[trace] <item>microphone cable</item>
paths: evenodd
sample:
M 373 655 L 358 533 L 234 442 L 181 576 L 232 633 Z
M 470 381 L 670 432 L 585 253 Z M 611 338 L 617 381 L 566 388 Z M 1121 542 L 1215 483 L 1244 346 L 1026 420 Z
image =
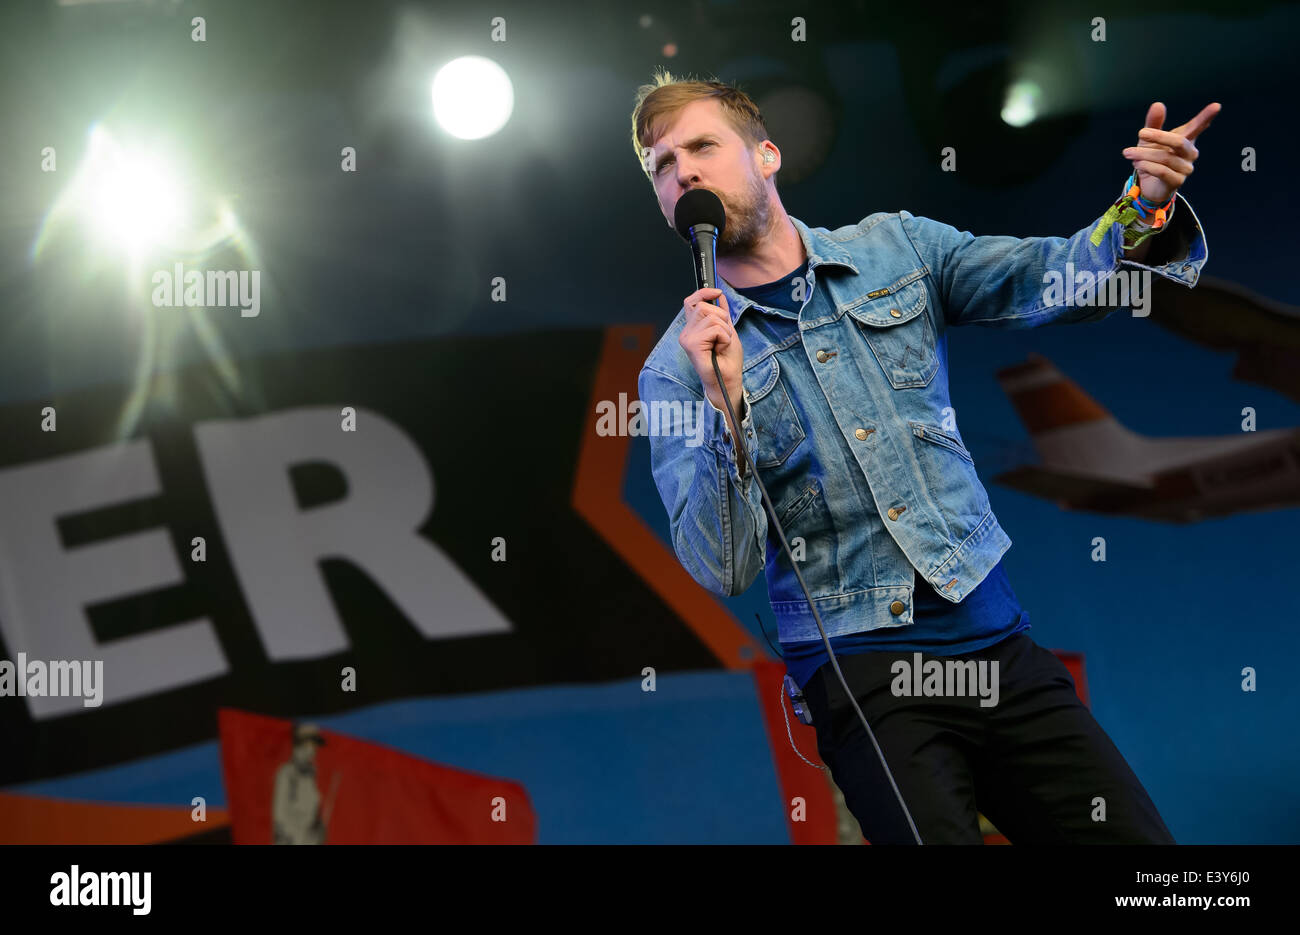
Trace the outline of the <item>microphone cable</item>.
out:
M 743 453 L 745 463 L 759 488 L 762 500 L 809 605 L 829 656 L 829 660 L 848 698 L 859 718 L 874 748 L 915 840 L 919 846 L 923 843 L 915 824 L 871 728 L 841 670 L 814 603 L 777 517 L 776 511 L 751 459 L 743 438 L 733 438 L 733 447 Z M 712 347 L 711 352 L 713 369 L 729 415 L 738 433 L 741 427 L 728 393 L 718 365 L 716 347 Z

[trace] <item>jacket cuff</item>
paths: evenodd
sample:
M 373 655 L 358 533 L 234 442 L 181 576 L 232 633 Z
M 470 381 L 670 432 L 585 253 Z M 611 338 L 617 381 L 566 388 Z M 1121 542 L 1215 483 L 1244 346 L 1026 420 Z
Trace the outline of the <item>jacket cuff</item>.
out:
M 706 433 L 711 440 L 715 450 L 727 460 L 733 481 L 745 487 L 750 473 L 750 465 L 744 465 L 741 457 L 735 449 L 726 418 L 722 410 L 714 405 L 706 394 L 709 410 L 705 412 L 709 422 L 706 428 Z M 756 459 L 756 441 L 751 409 L 746 398 L 742 397 L 739 404 L 742 412 L 740 428 L 745 438 L 745 448 L 750 458 L 751 465 Z
M 1191 287 L 1195 285 L 1208 257 L 1208 249 L 1200 223 L 1191 206 L 1181 195 L 1177 193 L 1177 209 L 1167 227 L 1151 237 L 1145 262 L 1138 262 L 1127 257 L 1123 242 L 1124 227 L 1114 223 L 1108 233 L 1108 240 L 1112 244 L 1120 263 L 1144 269 Z

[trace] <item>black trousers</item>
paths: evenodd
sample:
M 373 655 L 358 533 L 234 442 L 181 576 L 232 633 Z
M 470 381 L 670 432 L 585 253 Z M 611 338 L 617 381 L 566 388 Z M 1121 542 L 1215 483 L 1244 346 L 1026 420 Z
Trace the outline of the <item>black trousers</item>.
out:
M 983 650 L 954 657 L 922 655 L 922 660 L 998 661 L 997 705 L 981 706 L 977 693 L 958 697 L 897 697 L 890 688 L 898 676 L 890 668 L 896 660 L 914 661 L 912 652 L 873 652 L 837 656 L 842 672 L 867 718 L 924 844 L 982 843 L 976 811 L 980 811 L 1014 844 L 1113 843 L 1176 844 L 1137 776 L 1077 696 L 1071 676 L 1061 661 L 1022 632 Z M 876 753 L 829 662 L 809 680 L 804 691 L 817 734 L 819 752 L 871 844 L 916 843 Z

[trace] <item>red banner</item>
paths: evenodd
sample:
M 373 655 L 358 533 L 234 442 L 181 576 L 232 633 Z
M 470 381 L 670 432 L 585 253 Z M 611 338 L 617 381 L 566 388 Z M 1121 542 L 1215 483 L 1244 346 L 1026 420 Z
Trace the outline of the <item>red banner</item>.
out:
M 530 844 L 536 842 L 536 817 L 522 784 L 441 766 L 388 748 L 303 724 L 224 708 L 219 711 L 221 757 L 234 844 L 371 844 L 418 843 L 441 844 Z

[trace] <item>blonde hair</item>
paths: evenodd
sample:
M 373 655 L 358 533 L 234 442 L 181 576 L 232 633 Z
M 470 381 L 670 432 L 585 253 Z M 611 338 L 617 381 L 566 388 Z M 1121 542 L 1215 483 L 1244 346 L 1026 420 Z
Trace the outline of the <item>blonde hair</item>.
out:
M 634 150 L 645 175 L 653 183 L 653 177 L 643 153 L 662 132 L 668 121 L 687 105 L 698 100 L 716 99 L 720 102 L 724 115 L 733 128 L 747 144 L 756 147 L 769 137 L 766 126 L 757 106 L 744 91 L 715 80 L 678 79 L 661 67 L 653 76 L 652 82 L 639 87 L 631 119 L 632 124 L 631 139 Z

